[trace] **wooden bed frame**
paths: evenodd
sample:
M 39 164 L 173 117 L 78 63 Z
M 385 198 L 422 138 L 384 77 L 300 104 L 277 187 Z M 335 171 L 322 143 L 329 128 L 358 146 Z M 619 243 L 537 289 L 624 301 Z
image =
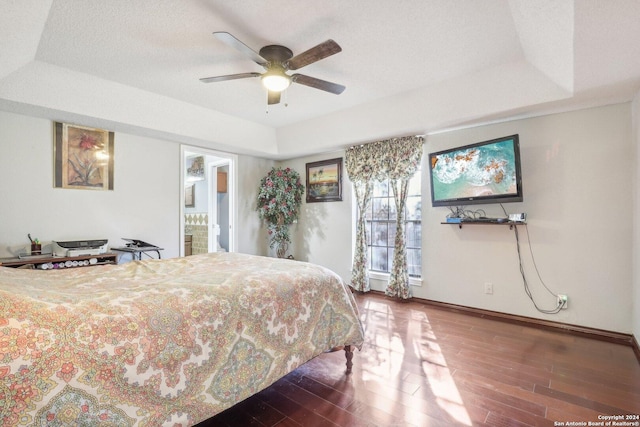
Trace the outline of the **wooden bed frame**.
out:
M 335 347 L 328 351 L 329 352 L 333 352 L 337 351 L 344 350 L 345 354 L 346 362 L 346 369 L 345 374 L 347 374 L 348 375 L 352 373 L 353 362 L 352 360 L 354 355 L 352 346 L 350 345 L 347 345 L 343 346 Z

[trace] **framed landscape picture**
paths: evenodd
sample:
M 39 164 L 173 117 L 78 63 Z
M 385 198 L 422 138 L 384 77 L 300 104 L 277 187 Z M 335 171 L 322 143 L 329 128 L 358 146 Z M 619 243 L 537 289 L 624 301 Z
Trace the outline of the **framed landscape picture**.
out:
M 342 201 L 342 158 L 336 158 L 334 159 L 309 163 L 306 164 L 306 203 L 318 202 Z
M 54 187 L 72 189 L 109 190 L 114 190 L 114 133 L 100 129 L 63 123 L 54 122 Z

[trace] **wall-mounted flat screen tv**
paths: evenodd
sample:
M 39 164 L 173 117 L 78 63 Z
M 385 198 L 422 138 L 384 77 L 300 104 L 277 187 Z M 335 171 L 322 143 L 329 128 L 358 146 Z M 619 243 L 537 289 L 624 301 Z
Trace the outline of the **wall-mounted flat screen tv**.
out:
M 429 154 L 432 206 L 461 206 L 473 204 L 481 204 L 515 202 L 521 202 L 523 198 L 520 159 L 519 137 L 518 134 L 458 147 Z

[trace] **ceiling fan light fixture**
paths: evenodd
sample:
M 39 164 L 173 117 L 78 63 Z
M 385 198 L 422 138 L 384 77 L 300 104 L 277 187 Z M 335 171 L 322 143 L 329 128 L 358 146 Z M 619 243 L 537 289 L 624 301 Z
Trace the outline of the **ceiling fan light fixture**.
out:
M 270 91 L 275 92 L 282 92 L 290 86 L 291 82 L 291 78 L 282 71 L 272 71 L 267 72 L 263 74 L 261 78 L 263 86 Z
M 288 76 L 287 71 L 296 70 L 338 53 L 342 51 L 341 47 L 334 41 L 330 39 L 294 56 L 292 51 L 284 45 L 269 45 L 262 47 L 258 53 L 228 32 L 214 32 L 215 36 L 224 43 L 240 52 L 265 69 L 265 73 L 250 72 L 201 78 L 200 82 L 207 83 L 220 82 L 230 80 L 260 77 L 263 85 L 267 90 L 267 105 L 279 104 L 281 100 L 281 93 L 289 87 L 291 83 L 295 83 L 338 95 L 345 90 L 345 86 L 305 75 L 296 73 Z

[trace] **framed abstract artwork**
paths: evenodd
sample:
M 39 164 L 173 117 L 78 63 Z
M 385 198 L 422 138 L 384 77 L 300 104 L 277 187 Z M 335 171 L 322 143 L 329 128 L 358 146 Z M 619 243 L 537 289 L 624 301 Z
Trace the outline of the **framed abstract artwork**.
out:
M 70 189 L 113 190 L 114 186 L 114 133 L 106 130 L 64 123 L 54 122 L 54 187 Z

